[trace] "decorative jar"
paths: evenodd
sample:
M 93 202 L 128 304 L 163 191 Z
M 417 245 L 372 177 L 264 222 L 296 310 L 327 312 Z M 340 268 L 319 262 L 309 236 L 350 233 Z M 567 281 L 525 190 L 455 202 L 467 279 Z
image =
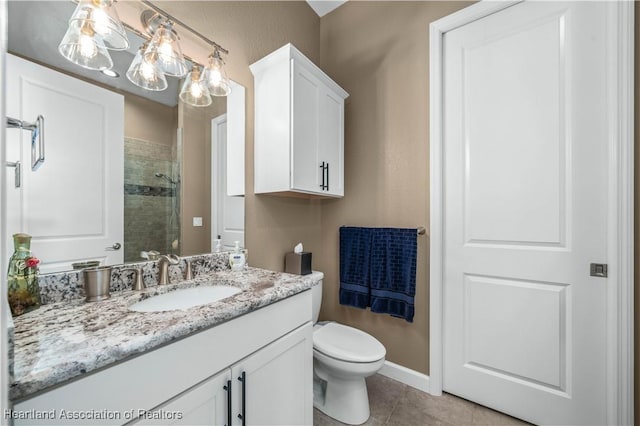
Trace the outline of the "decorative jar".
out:
M 13 317 L 27 313 L 40 307 L 40 293 L 38 279 L 38 265 L 40 261 L 33 255 L 30 249 L 31 236 L 27 234 L 19 233 L 13 235 L 14 245 L 14 252 L 9 261 L 7 286 L 8 284 L 8 300 Z

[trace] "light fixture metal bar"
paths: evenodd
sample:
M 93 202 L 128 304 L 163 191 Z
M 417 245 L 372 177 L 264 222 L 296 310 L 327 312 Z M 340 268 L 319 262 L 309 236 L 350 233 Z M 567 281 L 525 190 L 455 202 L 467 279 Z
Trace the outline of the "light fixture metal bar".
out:
M 139 37 L 148 42 L 152 37 L 145 33 L 140 31 L 134 27 L 124 22 L 123 21 L 123 26 L 128 30 L 135 34 Z M 197 64 L 201 66 L 205 66 L 203 64 L 196 60 L 186 54 L 185 55 L 184 52 L 182 56 L 193 64 Z
M 156 6 L 148 0 L 141 0 L 141 3 L 145 5 L 168 19 L 172 22 L 179 25 L 199 38 L 209 44 L 213 46 L 224 54 L 228 55 L 229 51 L 217 43 L 211 40 L 200 33 L 165 11 L 160 8 Z
M 189 26 L 177 18 L 146 0 L 141 0 L 141 3 L 145 5 L 158 13 L 159 13 L 171 21 L 179 25 L 199 38 L 220 51 L 226 55 L 228 55 L 229 51 L 219 44 L 211 40 Z M 123 26 L 140 37 L 146 40 L 150 40 L 152 38 L 147 34 L 143 33 L 125 22 L 122 22 Z M 182 54 L 185 58 L 194 63 L 199 63 L 186 55 Z M 78 4 L 80 0 L 71 0 L 71 3 Z

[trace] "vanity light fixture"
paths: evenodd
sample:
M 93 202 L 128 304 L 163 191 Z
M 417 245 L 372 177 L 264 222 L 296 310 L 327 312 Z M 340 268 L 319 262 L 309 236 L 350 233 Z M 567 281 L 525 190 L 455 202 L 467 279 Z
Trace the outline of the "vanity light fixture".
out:
M 222 54 L 229 55 L 228 51 L 221 46 L 161 9 L 148 0 L 140 0 L 148 9 L 143 11 L 140 16 L 140 22 L 148 37 L 153 36 L 149 46 L 144 53 L 145 59 L 150 62 L 157 61 L 159 70 L 168 75 L 182 77 L 187 73 L 185 58 L 193 62 L 193 67 L 181 89 L 180 97 L 184 102 L 194 106 L 208 106 L 212 102 L 211 95 L 220 96 L 227 96 L 230 92 L 230 82 L 225 71 Z M 173 27 L 174 25 L 184 29 L 215 49 L 209 57 L 209 64 L 205 67 L 191 58 L 183 56 L 178 42 L 179 38 Z
M 166 20 L 158 26 L 147 48 L 144 53 L 144 58 L 151 63 L 157 63 L 162 72 L 168 75 L 179 77 L 183 77 L 187 72 L 187 68 L 178 40 L 177 34 L 173 28 L 172 21 Z
M 106 48 L 114 50 L 124 50 L 129 48 L 129 42 L 123 25 L 120 20 L 114 5 L 114 0 L 81 0 L 75 10 L 69 22 L 71 23 L 75 21 L 92 23 L 91 24 L 95 32 L 101 36 Z
M 206 73 L 204 73 L 201 66 L 197 64 L 194 64 L 190 73 L 188 74 L 179 96 L 182 101 L 190 105 L 198 107 L 203 107 L 211 105 L 212 101 L 209 91 L 207 83 L 204 77 Z
M 156 62 L 151 62 L 147 60 L 144 54 L 149 44 L 144 43 L 139 49 L 126 74 L 129 81 L 142 88 L 152 91 L 161 91 L 166 89 L 168 85 L 165 75 L 159 68 Z
M 180 97 L 185 103 L 195 106 L 209 106 L 212 102 L 211 96 L 227 96 L 231 90 L 230 82 L 225 71 L 222 54 L 228 55 L 228 51 L 222 47 L 156 6 L 148 0 L 140 1 L 150 9 L 142 11 L 140 17 L 141 23 L 147 34 L 143 33 L 128 25 L 129 30 L 148 40 L 138 51 L 126 73 L 128 79 L 134 84 L 147 90 L 156 91 L 165 90 L 168 86 L 166 75 L 182 78 L 187 74 L 188 69 L 179 42 L 179 37 L 173 26 L 178 25 L 214 48 L 206 68 L 190 58 L 193 66 L 182 87 Z M 58 48 L 59 52 L 68 60 L 87 69 L 103 71 L 110 70 L 114 65 L 107 49 L 123 50 L 129 47 L 125 29 L 115 9 L 115 0 L 80 0 L 69 22 L 69 27 Z
M 113 66 L 113 62 L 107 50 L 108 48 L 117 50 L 128 49 L 129 43 L 124 28 L 113 5 L 113 0 L 81 0 L 70 19 L 68 28 L 58 48 L 59 52 L 68 60 L 87 69 L 100 70 L 109 69 Z
M 88 69 L 97 70 L 109 69 L 113 66 L 113 62 L 100 36 L 95 31 L 90 21 L 73 21 L 69 26 L 61 42 L 58 47 L 59 53 L 68 60 L 80 66 Z
M 231 91 L 231 86 L 224 67 L 224 62 L 221 56 L 221 51 L 216 45 L 214 51 L 209 57 L 209 63 L 206 69 L 206 78 L 208 87 L 211 94 L 215 96 L 227 96 Z

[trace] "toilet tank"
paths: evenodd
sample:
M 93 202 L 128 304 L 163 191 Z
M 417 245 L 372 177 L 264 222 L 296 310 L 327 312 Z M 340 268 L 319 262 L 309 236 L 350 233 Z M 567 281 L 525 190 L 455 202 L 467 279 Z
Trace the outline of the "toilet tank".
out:
M 313 323 L 316 324 L 318 320 L 319 316 L 320 309 L 322 301 L 322 296 L 323 282 L 321 279 L 318 283 L 311 288 L 312 294 L 312 315 Z

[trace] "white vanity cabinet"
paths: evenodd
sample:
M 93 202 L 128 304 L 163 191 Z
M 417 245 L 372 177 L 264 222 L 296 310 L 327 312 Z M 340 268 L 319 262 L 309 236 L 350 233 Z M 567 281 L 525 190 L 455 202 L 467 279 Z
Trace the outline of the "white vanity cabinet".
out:
M 179 395 L 167 403 L 156 409 L 152 410 L 147 415 L 131 423 L 137 425 L 161 426 L 170 425 L 226 425 L 228 421 L 228 411 L 227 403 L 231 401 L 227 390 L 228 384 L 231 380 L 231 372 L 227 370 L 210 378 Z
M 312 325 L 308 323 L 274 342 L 241 361 L 229 369 L 221 372 L 179 395 L 167 403 L 149 413 L 144 420 L 133 422 L 138 425 L 303 425 L 312 423 L 309 414 L 312 397 L 312 375 L 308 373 L 312 368 L 312 342 L 309 337 Z M 180 418 L 175 418 L 179 412 Z
M 255 84 L 254 193 L 275 193 L 283 195 L 307 194 L 311 196 L 340 197 L 344 196 L 344 103 L 348 94 L 291 44 L 288 44 L 250 66 Z
M 311 311 L 311 291 L 305 291 L 123 362 L 84 376 L 53 389 L 16 403 L 13 408 L 16 412 L 53 412 L 55 418 L 15 420 L 15 425 L 33 424 L 50 425 L 60 424 L 107 425 L 130 423 L 144 425 L 255 425 L 284 424 L 311 425 L 313 421 L 313 392 L 312 377 L 313 353 Z M 231 393 L 227 391 L 230 383 Z M 244 382 L 237 380 L 244 377 Z
M 313 345 L 311 336 L 312 324 L 308 324 L 284 337 L 240 362 L 232 368 L 232 377 L 237 379 L 233 393 L 234 414 L 239 413 L 245 421 L 241 424 L 254 425 L 298 425 L 313 424 L 309 414 L 312 410 L 313 390 L 312 374 L 313 362 Z

